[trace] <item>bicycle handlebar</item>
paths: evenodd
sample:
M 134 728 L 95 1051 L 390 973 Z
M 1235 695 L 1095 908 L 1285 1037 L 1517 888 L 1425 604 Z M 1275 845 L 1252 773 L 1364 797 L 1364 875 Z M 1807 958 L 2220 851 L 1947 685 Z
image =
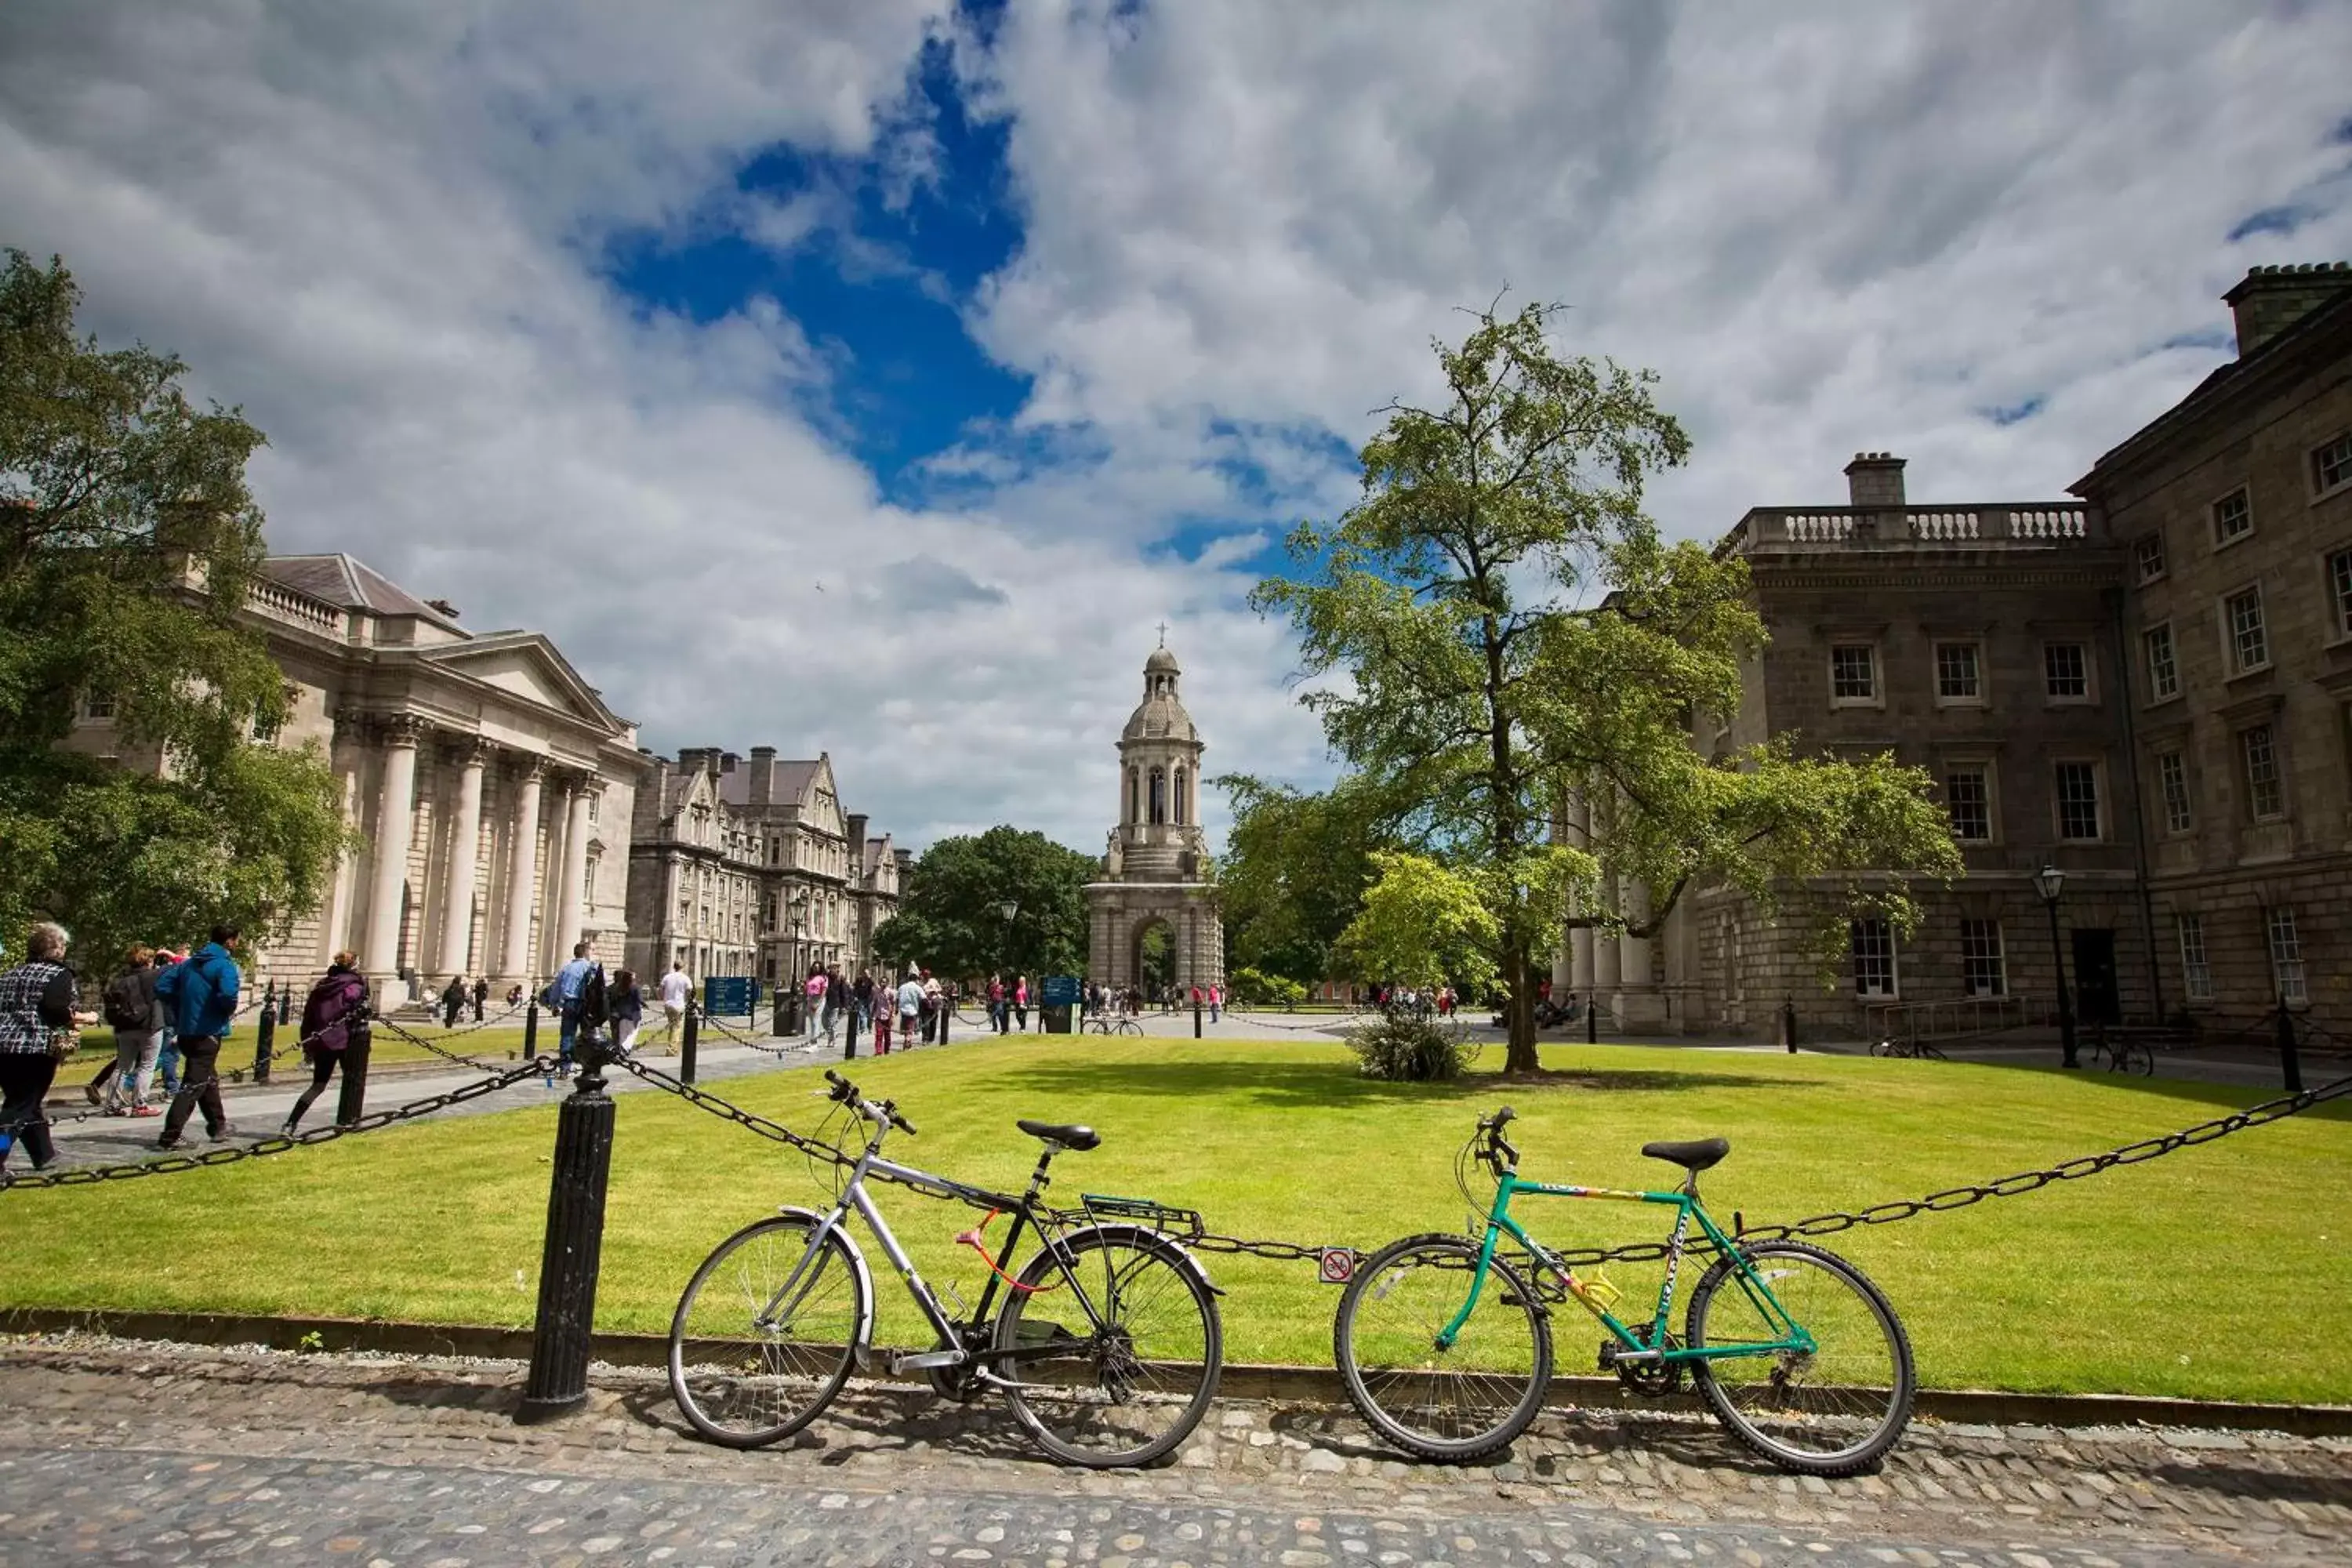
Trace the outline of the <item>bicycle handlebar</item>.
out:
M 1486 1136 L 1486 1145 L 1479 1156 L 1498 1176 L 1506 1167 L 1516 1168 L 1519 1153 L 1504 1135 L 1503 1129 L 1516 1119 L 1516 1111 L 1506 1104 L 1492 1116 L 1479 1121 L 1478 1131 Z
M 898 1113 L 891 1100 L 872 1101 L 864 1097 L 856 1085 L 828 1068 L 823 1076 L 833 1086 L 828 1097 L 836 1103 L 847 1104 L 870 1118 L 886 1122 L 910 1135 L 919 1135 L 914 1125 Z

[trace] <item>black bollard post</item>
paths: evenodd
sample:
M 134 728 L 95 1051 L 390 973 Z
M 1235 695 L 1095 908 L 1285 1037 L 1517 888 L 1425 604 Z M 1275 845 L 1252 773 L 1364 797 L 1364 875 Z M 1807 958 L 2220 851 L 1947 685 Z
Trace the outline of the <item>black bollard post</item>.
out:
M 696 1081 L 698 1033 L 700 1009 L 699 1003 L 690 997 L 686 1009 L 679 1051 L 679 1075 L 681 1081 L 690 1085 Z
M 949 1041 L 949 1025 L 954 1011 L 954 993 L 951 987 L 942 985 L 938 1001 L 938 1018 L 937 1043 L 944 1047 Z
M 1588 996 L 1586 1005 L 1587 1029 L 1587 1044 L 1597 1044 L 1598 1033 L 1598 994 L 1597 989 Z
M 289 980 L 279 992 L 277 1012 L 277 1023 L 281 1028 L 292 1020 L 292 999 L 293 985 Z
M 1782 1039 L 1787 1054 L 1797 1054 L 1797 1021 L 1792 998 L 1786 998 L 1781 1012 Z
M 603 1224 L 614 1124 L 614 1105 L 604 1090 L 603 1068 L 610 1058 L 604 1026 L 583 1019 L 574 1048 L 579 1073 L 574 1090 L 560 1106 L 530 1365 L 516 1420 L 523 1425 L 552 1420 L 585 1405 Z
M 1202 1007 L 1201 998 L 1196 988 L 1192 1001 L 1192 1033 L 1195 1039 L 1202 1037 Z
M 357 1023 L 348 1030 L 346 1046 L 341 1064 L 341 1083 L 335 1121 L 338 1126 L 348 1126 L 357 1121 L 363 1114 L 369 1061 L 372 1048 L 372 1026 L 370 1015 L 363 1013 Z
M 277 1021 L 275 1009 L 266 995 L 256 1031 L 256 1049 L 253 1080 L 257 1085 L 267 1085 L 269 1081 Z
M 780 987 L 772 995 L 772 1014 L 771 1031 L 772 1037 L 784 1037 L 791 1032 L 783 988 Z
M 2304 1089 L 2293 1019 L 2283 997 L 2278 1007 L 2276 1037 L 2284 1079 L 2284 1087 L 2289 1093 L 2301 1093 Z

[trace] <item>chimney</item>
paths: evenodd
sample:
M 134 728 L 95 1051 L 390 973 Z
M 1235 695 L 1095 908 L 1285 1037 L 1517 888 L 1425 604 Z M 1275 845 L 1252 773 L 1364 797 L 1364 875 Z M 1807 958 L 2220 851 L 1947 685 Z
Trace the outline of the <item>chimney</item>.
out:
M 915 857 L 910 849 L 904 847 L 898 847 L 893 849 L 893 858 L 902 877 L 911 868 Z
M 862 871 L 866 838 L 868 814 L 845 814 L 847 849 L 852 867 Z
M 1906 506 L 1904 471 L 1906 460 L 1885 452 L 1859 452 L 1844 470 L 1849 481 L 1851 506 L 1858 511 L 1901 511 Z
M 2341 262 L 2255 267 L 2222 298 L 2232 308 L 2238 358 L 2244 359 L 2307 314 L 2352 289 L 2352 263 Z

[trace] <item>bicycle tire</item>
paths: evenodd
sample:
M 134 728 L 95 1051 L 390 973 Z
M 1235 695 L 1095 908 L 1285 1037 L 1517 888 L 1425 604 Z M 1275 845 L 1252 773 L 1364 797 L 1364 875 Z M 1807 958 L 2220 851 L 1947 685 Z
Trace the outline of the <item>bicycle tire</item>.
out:
M 1516 1268 L 1499 1257 L 1492 1259 L 1481 1306 L 1502 1309 L 1474 1319 L 1453 1346 L 1439 1351 L 1434 1340 L 1465 1295 L 1481 1248 L 1463 1236 L 1432 1233 L 1392 1241 L 1359 1267 L 1343 1293 L 1334 1320 L 1334 1358 L 1351 1403 L 1372 1428 L 1394 1447 L 1422 1458 L 1458 1463 L 1476 1459 L 1508 1446 L 1533 1422 L 1549 1386 L 1554 1363 L 1548 1312 Z M 1402 1321 L 1393 1328 L 1364 1328 L 1367 1296 L 1384 1306 L 1400 1286 L 1421 1283 L 1410 1271 L 1426 1268 L 1447 1277 L 1398 1308 Z M 1367 1363 L 1364 1352 L 1386 1347 L 1420 1356 L 1418 1365 Z M 1498 1363 L 1491 1370 L 1466 1364 L 1475 1357 Z M 1474 1399 L 1498 1414 L 1473 1415 Z M 1527 1324 L 1524 1353 L 1517 1324 Z M 1474 1331 L 1480 1331 L 1473 1346 L 1463 1348 Z M 1458 1355 L 1454 1364 L 1433 1364 Z
M 774 1442 L 803 1429 L 833 1401 L 845 1382 L 864 1325 L 870 1322 L 869 1286 L 845 1238 L 837 1230 L 824 1237 L 825 1256 L 802 1294 L 802 1301 L 842 1302 L 839 1310 L 828 1307 L 819 1321 L 827 1338 L 796 1343 L 757 1323 L 757 1314 L 797 1264 L 818 1221 L 814 1215 L 789 1214 L 760 1220 L 721 1241 L 692 1276 L 673 1315 L 667 1362 L 672 1394 L 690 1424 L 707 1438 L 730 1447 L 751 1448 Z M 731 1258 L 758 1276 L 724 1281 L 740 1300 L 703 1302 L 704 1291 Z M 709 1360 L 714 1344 L 736 1362 L 731 1367 Z M 768 1257 L 761 1243 L 793 1239 Z M 757 1351 L 756 1360 L 741 1359 L 746 1350 Z
M 1782 1276 L 1767 1281 L 1790 1315 L 1816 1337 L 1816 1351 L 1689 1362 L 1697 1390 L 1723 1425 L 1748 1447 L 1787 1470 L 1825 1477 L 1853 1475 L 1876 1464 L 1906 1429 L 1916 1389 L 1916 1369 L 1906 1332 L 1881 1290 L 1854 1265 L 1818 1245 L 1791 1239 L 1739 1244 L 1759 1273 Z M 1692 1291 L 1686 1320 L 1685 1343 L 1696 1349 L 1747 1337 L 1736 1331 L 1710 1338 L 1710 1315 L 1724 1282 L 1739 1279 L 1732 1258 L 1720 1256 Z M 1744 1283 L 1727 1298 L 1726 1315 L 1743 1314 L 1751 1331 L 1777 1339 Z M 1799 1286 L 1800 1268 L 1767 1268 L 1772 1258 L 1801 1266 L 1833 1286 L 1816 1293 L 1810 1285 Z M 1769 1422 L 1748 1406 L 1751 1389 L 1769 1396 L 1781 1415 Z M 1830 1381 L 1837 1377 L 1876 1379 L 1883 1371 L 1886 1383 Z M 1886 1355 L 1884 1368 L 1878 1363 L 1874 1326 Z
M 1881 1058 L 1891 1054 L 1891 1041 L 1884 1039 L 1871 1041 L 1868 1047 L 1867 1054 L 1874 1058 Z
M 1108 1322 L 1098 1321 L 1081 1306 L 1053 1250 L 1034 1253 L 999 1310 L 992 1343 L 1000 1352 L 1063 1339 L 1069 1346 L 1068 1354 L 1011 1360 L 1003 1375 L 1017 1385 L 1005 1391 L 1015 1417 L 1033 1440 L 1057 1460 L 1092 1469 L 1146 1465 L 1173 1450 L 1196 1428 L 1213 1397 L 1222 1373 L 1222 1325 L 1213 1289 L 1197 1265 L 1180 1247 L 1145 1228 L 1121 1226 L 1083 1228 L 1065 1236 L 1058 1246 L 1088 1300 Z M 1066 1381 L 1039 1382 L 1040 1371 L 1064 1373 Z M 1098 1446 L 1085 1440 L 1089 1432 L 1102 1436 Z M 1148 1416 L 1165 1418 L 1148 1430 Z

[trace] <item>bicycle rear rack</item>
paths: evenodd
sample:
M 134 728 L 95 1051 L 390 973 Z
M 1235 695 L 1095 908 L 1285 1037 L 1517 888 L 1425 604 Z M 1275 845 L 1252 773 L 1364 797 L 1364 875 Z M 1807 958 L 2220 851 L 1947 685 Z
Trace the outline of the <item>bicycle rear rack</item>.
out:
M 1195 1239 L 1206 1233 L 1204 1220 L 1197 1211 L 1164 1205 L 1150 1199 L 1081 1193 L 1080 1202 L 1090 1217 L 1098 1220 L 1106 1217 L 1133 1221 L 1157 1231 Z

